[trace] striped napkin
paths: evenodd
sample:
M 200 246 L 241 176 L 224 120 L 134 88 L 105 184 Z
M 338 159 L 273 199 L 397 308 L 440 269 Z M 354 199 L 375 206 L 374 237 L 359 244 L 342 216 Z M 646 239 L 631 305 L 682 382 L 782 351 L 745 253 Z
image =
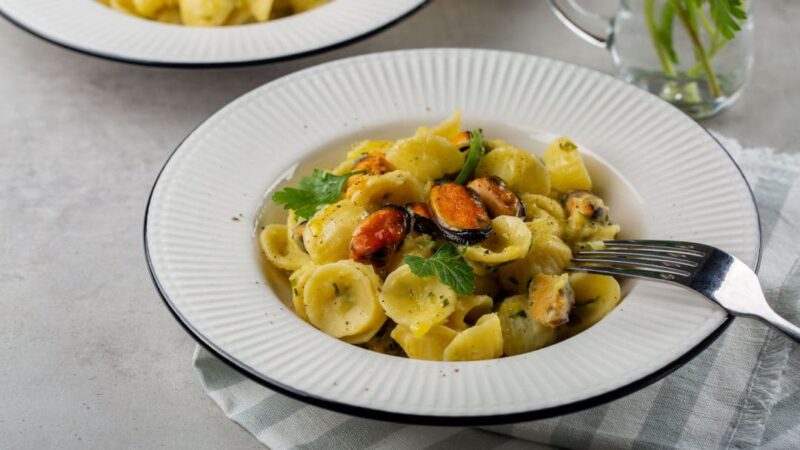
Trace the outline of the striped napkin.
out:
M 374 448 L 548 448 L 552 446 L 572 448 L 742 448 L 759 447 L 780 449 L 800 446 L 800 347 L 752 319 L 737 318 L 715 343 L 686 365 L 657 383 L 618 400 L 580 412 L 545 420 L 498 426 L 470 428 L 410 426 L 357 418 L 307 405 L 272 391 L 247 379 L 198 346 L 194 355 L 194 367 L 204 389 L 230 419 L 235 421 L 270 448 L 335 448 L 339 449 Z M 740 165 L 753 188 L 761 214 L 764 246 L 760 278 L 769 302 L 783 317 L 800 324 L 800 203 L 800 154 L 781 154 L 768 149 L 744 149 L 734 140 L 719 138 Z

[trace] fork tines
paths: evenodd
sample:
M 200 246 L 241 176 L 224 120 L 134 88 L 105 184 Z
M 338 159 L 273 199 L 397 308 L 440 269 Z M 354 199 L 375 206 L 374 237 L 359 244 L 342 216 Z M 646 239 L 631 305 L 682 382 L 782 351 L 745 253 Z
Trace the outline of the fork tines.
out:
M 570 271 L 579 271 L 600 274 L 644 278 L 654 278 L 672 281 L 684 281 L 689 279 L 705 260 L 710 247 L 700 244 L 688 242 L 648 240 L 635 241 L 631 240 L 604 241 L 604 248 L 595 250 L 579 250 L 572 260 L 573 265 L 565 268 Z

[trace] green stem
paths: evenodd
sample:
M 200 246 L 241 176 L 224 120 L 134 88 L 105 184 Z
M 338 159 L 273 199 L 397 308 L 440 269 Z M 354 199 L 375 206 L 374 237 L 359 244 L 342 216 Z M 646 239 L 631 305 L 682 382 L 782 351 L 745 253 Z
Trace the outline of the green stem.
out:
M 710 21 L 702 9 L 703 8 L 697 8 L 697 15 L 701 20 L 702 24 L 706 30 L 712 42 L 714 41 L 717 33 Z
M 712 42 L 711 47 L 708 51 L 707 54 L 708 59 L 711 60 L 715 57 L 716 53 L 724 47 L 727 42 L 726 38 L 720 39 L 715 38 Z M 686 73 L 688 77 L 697 77 L 703 70 L 703 66 L 700 62 L 696 62 Z
M 712 96 L 716 98 L 721 97 L 722 93 L 715 73 L 712 67 L 708 56 L 704 48 L 697 32 L 691 16 L 694 3 L 690 1 L 685 3 L 689 9 L 685 9 L 680 5 L 676 3 L 676 10 L 681 21 L 686 29 L 695 51 L 696 58 L 702 66 L 706 76 Z
M 671 62 L 666 49 L 663 46 L 659 34 L 658 26 L 655 17 L 655 0 L 645 0 L 644 9 L 645 18 L 655 50 L 665 74 L 669 77 L 675 77 L 677 74 L 674 67 Z

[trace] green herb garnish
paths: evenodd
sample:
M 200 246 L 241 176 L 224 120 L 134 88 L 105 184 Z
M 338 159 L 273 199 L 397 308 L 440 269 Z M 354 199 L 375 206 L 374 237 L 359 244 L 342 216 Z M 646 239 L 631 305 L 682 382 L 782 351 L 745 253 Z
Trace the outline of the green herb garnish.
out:
M 410 268 L 412 272 L 418 276 L 423 277 L 435 276 L 444 284 L 452 288 L 456 293 L 464 295 L 469 295 L 473 293 L 474 289 L 474 273 L 472 267 L 468 265 L 456 248 L 452 243 L 448 242 L 441 246 L 429 259 L 414 255 L 404 255 L 404 261 Z
M 288 187 L 273 194 L 272 199 L 286 209 L 294 210 L 298 217 L 304 219 L 309 218 L 326 205 L 335 202 L 338 198 L 347 179 L 354 175 L 364 173 L 363 171 L 349 173 L 339 176 L 315 169 L 311 176 L 305 177 L 300 180 L 297 188 Z
M 485 149 L 483 141 L 482 129 L 477 129 L 471 132 L 470 145 L 464 164 L 454 182 L 458 184 L 464 184 L 472 174 L 480 159 L 485 153 Z

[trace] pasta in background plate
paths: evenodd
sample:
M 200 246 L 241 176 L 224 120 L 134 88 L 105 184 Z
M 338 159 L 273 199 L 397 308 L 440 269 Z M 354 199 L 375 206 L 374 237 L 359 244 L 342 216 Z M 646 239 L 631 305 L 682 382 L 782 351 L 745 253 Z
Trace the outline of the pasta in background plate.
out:
M 310 10 L 327 2 L 329 0 L 97 0 L 114 9 L 132 15 L 165 23 L 204 27 L 211 26 L 220 26 L 241 25 L 251 23 L 263 22 Z
M 483 141 L 482 130 L 462 131 L 459 111 L 435 127 L 420 127 L 413 136 L 395 141 L 364 141 L 354 144 L 341 164 L 327 172 L 319 170 L 273 195 L 272 199 L 290 212 L 286 224 L 266 224 L 260 231 L 259 242 L 267 261 L 287 274 L 292 288 L 292 306 L 299 317 L 333 337 L 382 353 L 418 359 L 444 361 L 482 360 L 527 353 L 571 337 L 598 322 L 620 302 L 620 284 L 611 276 L 563 273 L 575 249 L 585 246 L 598 247 L 618 234 L 620 227 L 610 222 L 608 205 L 591 191 L 592 183 L 577 146 L 564 136 L 551 143 L 542 158 L 502 140 Z

